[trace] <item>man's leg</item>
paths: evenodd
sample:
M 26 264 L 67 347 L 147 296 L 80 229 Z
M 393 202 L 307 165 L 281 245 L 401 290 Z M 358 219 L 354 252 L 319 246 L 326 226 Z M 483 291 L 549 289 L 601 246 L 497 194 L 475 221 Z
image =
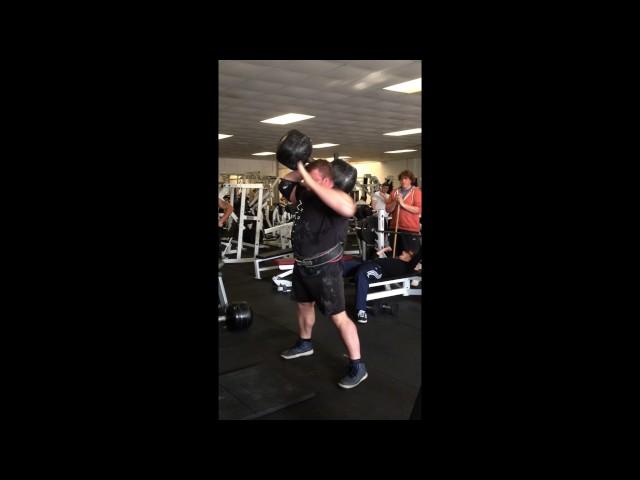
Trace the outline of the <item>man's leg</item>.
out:
M 308 303 L 297 303 L 297 311 L 299 328 L 300 338 L 309 340 L 311 339 L 312 331 L 315 321 L 315 313 L 314 302 L 310 302 Z
M 401 234 L 406 232 L 402 230 L 398 230 L 399 234 L 396 236 L 398 237 L 396 247 L 395 257 L 398 257 L 406 247 L 406 235 Z
M 358 267 L 362 264 L 362 260 L 355 260 L 351 259 L 353 260 L 344 260 L 340 262 L 343 270 L 343 277 L 348 277 L 354 274 Z
M 366 304 L 366 299 L 368 292 L 370 281 L 376 281 L 382 278 L 381 267 L 374 262 L 366 262 L 365 264 L 361 265 L 356 273 L 356 307 L 357 321 L 360 323 L 367 323 Z
M 413 237 L 412 236 L 413 242 L 413 248 L 415 249 L 414 252 L 417 252 L 422 245 L 422 237 L 417 235 Z
M 359 337 L 356 326 L 347 315 L 345 311 L 343 311 L 330 316 L 339 331 L 343 342 L 347 349 L 350 360 L 346 375 L 338 382 L 339 386 L 346 389 L 354 388 L 368 377 L 367 369 L 361 357 Z
M 360 345 L 357 328 L 345 312 L 344 289 L 342 270 L 339 265 L 330 264 L 323 268 L 320 308 L 323 314 L 329 316 L 337 327 L 348 354 L 350 360 L 347 375 L 340 380 L 339 386 L 346 389 L 353 388 L 359 384 L 368 377 L 366 367 L 361 358 Z
M 398 256 L 402 253 L 403 243 L 403 235 L 399 234 L 403 231 L 398 229 L 398 234 L 394 233 L 390 233 L 390 246 L 392 247 L 392 251 L 388 253 L 389 258 L 394 258 Z M 393 251 L 394 242 L 395 238 L 395 255 Z
M 391 246 L 390 239 L 390 235 L 389 233 L 385 233 L 383 234 L 384 238 L 384 247 Z M 388 218 L 385 218 L 384 225 L 384 230 L 390 230 L 389 226 L 389 222 Z
M 402 249 L 407 251 L 410 250 L 414 252 L 417 252 L 421 245 L 421 235 L 415 232 L 407 232 L 406 231 L 407 235 L 401 235 L 402 239 Z M 399 250 L 397 253 L 398 255 L 402 253 L 402 250 Z
M 403 250 L 417 252 L 420 245 L 420 237 L 412 234 L 415 232 L 407 232 L 406 231 L 407 235 L 402 235 L 402 242 Z M 399 251 L 400 254 L 403 251 Z
M 292 276 L 293 294 L 297 302 L 296 306 L 300 337 L 294 346 L 281 353 L 282 357 L 287 360 L 314 354 L 313 346 L 311 340 L 312 331 L 315 321 L 315 311 L 314 307 L 315 303 L 305 286 L 305 281 L 296 265 L 294 269 Z
M 353 322 L 348 316 L 345 311 L 343 311 L 330 316 L 332 320 L 338 329 L 349 356 L 350 360 L 355 360 L 360 359 L 360 344 L 356 325 Z
M 368 293 L 369 285 L 369 280 L 366 274 L 366 272 L 359 270 L 356 276 L 356 311 L 366 311 L 366 298 Z
M 319 306 L 320 311 L 325 315 L 331 318 L 338 329 L 351 359 L 359 359 L 360 353 L 359 343 L 356 325 L 350 320 L 345 311 L 344 284 L 342 275 L 343 271 L 342 266 L 338 263 L 334 263 L 323 266 L 322 271 L 321 282 L 318 286 L 320 295 Z

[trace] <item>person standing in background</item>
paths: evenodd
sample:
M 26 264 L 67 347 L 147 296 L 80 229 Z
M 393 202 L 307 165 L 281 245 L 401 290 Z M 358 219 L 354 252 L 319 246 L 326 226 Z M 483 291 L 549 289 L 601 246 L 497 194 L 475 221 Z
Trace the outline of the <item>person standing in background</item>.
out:
M 373 194 L 372 199 L 372 208 L 374 212 L 381 210 L 386 208 L 386 204 L 389 197 L 388 191 L 390 186 L 386 183 L 380 184 L 380 189 Z
M 391 214 L 392 218 L 389 226 L 389 230 L 396 230 L 402 234 L 389 233 L 389 243 L 393 246 L 395 241 L 395 252 L 402 252 L 403 250 L 417 252 L 421 245 L 420 236 L 420 218 L 422 211 L 422 193 L 420 188 L 413 186 L 416 176 L 409 170 L 405 170 L 400 173 L 398 177 L 401 183 L 400 187 L 394 190 L 389 197 L 386 204 L 386 211 Z M 393 237 L 397 237 L 396 241 Z
M 218 227 L 223 227 L 229 217 L 233 212 L 233 207 L 228 203 L 222 199 L 218 197 L 218 208 L 224 210 L 223 216 L 219 218 L 218 223 Z

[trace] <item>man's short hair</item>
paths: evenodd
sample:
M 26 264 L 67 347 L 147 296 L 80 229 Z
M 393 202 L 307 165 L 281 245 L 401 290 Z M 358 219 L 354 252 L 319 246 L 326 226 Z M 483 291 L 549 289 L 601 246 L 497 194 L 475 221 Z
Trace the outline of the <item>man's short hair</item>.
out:
M 404 170 L 398 175 L 398 179 L 400 180 L 404 177 L 406 177 L 410 178 L 411 182 L 413 183 L 416 177 L 415 176 L 410 170 Z
M 322 159 L 318 159 L 310 163 L 307 167 L 307 171 L 310 172 L 314 170 L 318 170 L 320 174 L 323 178 L 328 178 L 334 181 L 333 175 L 333 171 L 331 167 L 331 163 L 326 160 Z

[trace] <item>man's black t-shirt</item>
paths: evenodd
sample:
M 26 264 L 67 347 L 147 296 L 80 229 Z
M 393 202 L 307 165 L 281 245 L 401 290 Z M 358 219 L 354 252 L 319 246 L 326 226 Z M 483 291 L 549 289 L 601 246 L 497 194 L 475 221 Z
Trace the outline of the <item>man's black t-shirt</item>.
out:
M 322 202 L 318 196 L 301 185 L 297 185 L 295 192 L 297 205 L 292 232 L 292 245 L 295 254 L 302 257 L 311 257 L 334 247 L 337 243 L 345 241 L 347 227 L 349 219 L 341 216 Z

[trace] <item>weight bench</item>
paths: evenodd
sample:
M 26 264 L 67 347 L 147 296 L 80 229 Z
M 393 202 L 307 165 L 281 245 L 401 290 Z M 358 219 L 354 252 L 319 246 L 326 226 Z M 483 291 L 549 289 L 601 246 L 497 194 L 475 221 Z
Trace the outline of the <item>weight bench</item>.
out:
M 389 313 L 393 316 L 398 315 L 399 304 L 382 300 L 389 297 L 399 296 L 422 295 L 422 288 L 412 288 L 413 283 L 419 284 L 423 280 L 421 276 L 413 274 L 394 277 L 388 277 L 383 280 L 369 283 L 369 288 L 374 287 L 384 287 L 384 289 L 373 292 L 368 291 L 366 298 L 366 303 L 372 302 L 371 305 L 367 305 L 367 311 L 371 310 L 372 313 Z
M 290 257 L 293 262 L 292 253 L 293 255 L 293 249 L 289 248 L 290 249 L 286 249 L 269 252 L 261 253 L 256 256 L 254 261 L 255 277 L 257 279 L 261 279 L 260 273 L 263 271 L 277 269 L 279 266 L 260 267 L 260 263 L 285 257 Z
M 414 280 L 421 281 L 422 277 L 418 275 L 413 274 L 396 277 L 388 277 L 381 281 L 371 282 L 369 284 L 369 288 L 384 286 L 385 290 L 367 293 L 367 301 L 383 298 L 402 295 L 400 296 L 421 295 L 423 290 L 420 288 L 411 288 L 411 282 Z M 396 286 L 395 284 L 400 284 L 400 286 Z

